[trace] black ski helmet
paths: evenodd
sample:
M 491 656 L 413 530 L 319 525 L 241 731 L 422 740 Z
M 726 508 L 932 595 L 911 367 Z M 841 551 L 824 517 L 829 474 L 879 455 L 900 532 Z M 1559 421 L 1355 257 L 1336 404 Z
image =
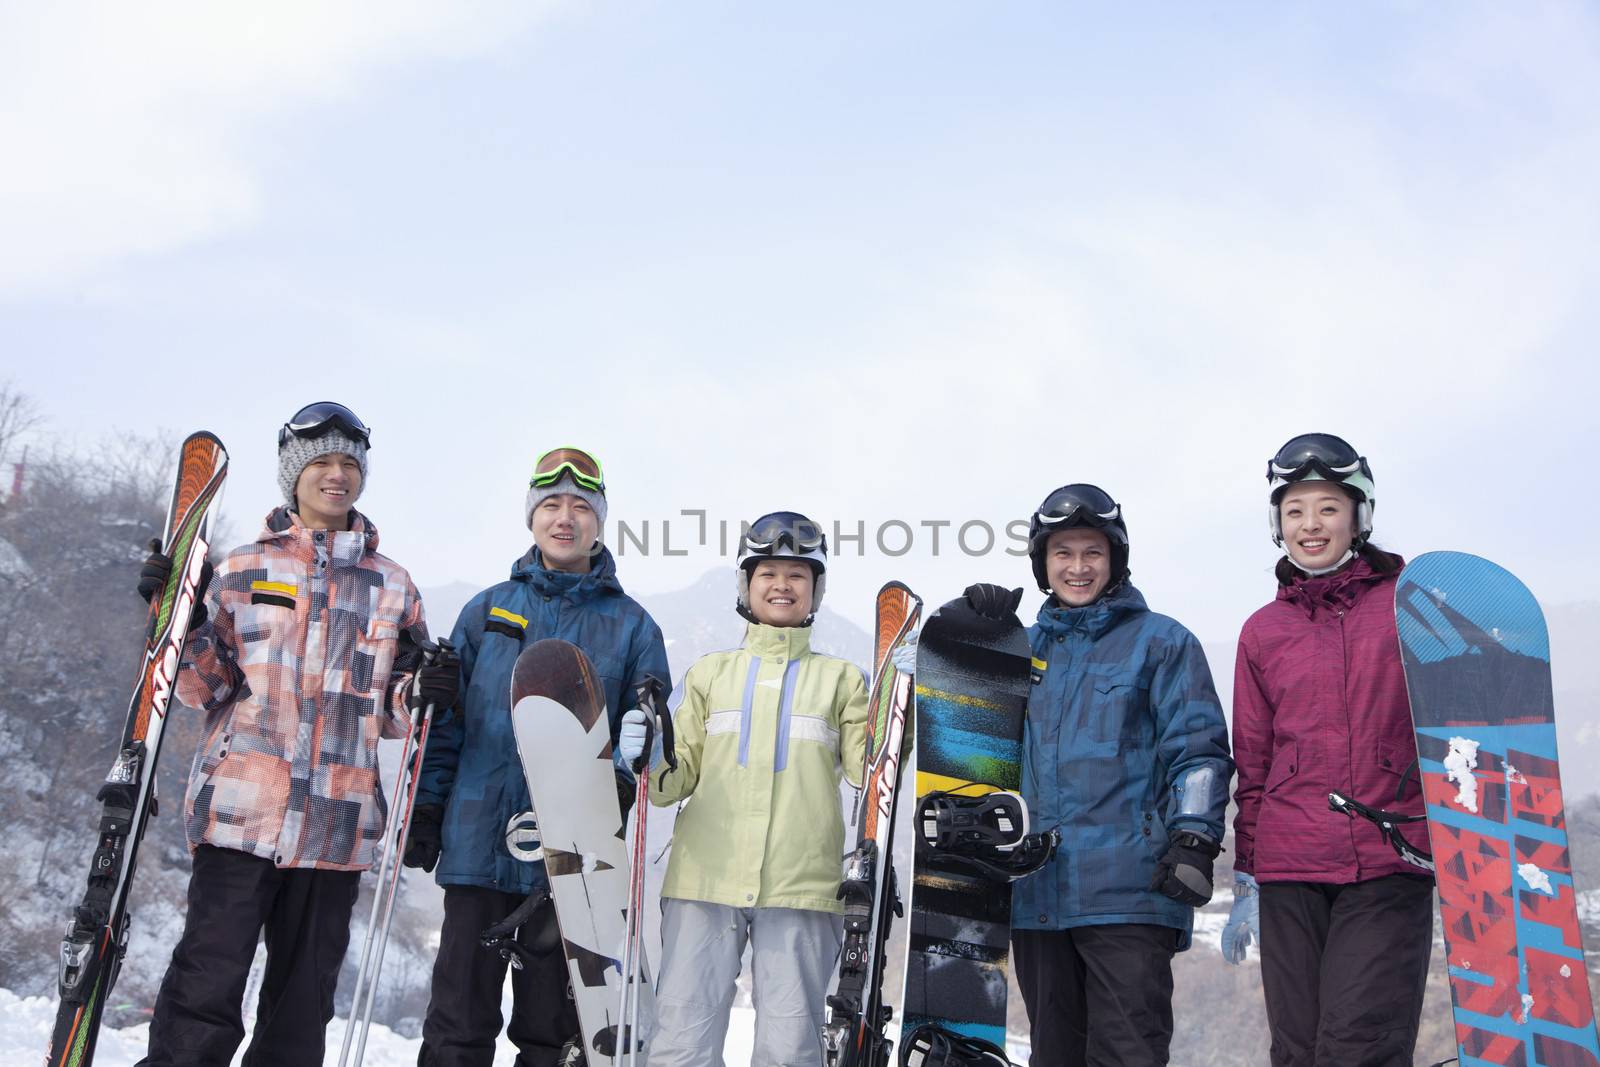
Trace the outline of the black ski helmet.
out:
M 1352 542 L 1352 549 L 1358 549 L 1371 537 L 1375 504 L 1375 485 L 1369 463 L 1348 442 L 1332 434 L 1308 433 L 1293 438 L 1282 446 L 1268 464 L 1267 477 L 1269 484 L 1269 525 L 1275 544 L 1283 546 L 1283 538 L 1280 508 L 1282 498 L 1290 485 L 1305 480 L 1325 480 L 1341 485 L 1357 503 L 1357 532 Z
M 1107 589 L 1115 587 L 1129 576 L 1129 544 L 1127 530 L 1120 506 L 1103 489 L 1088 483 L 1075 483 L 1058 488 L 1048 495 L 1031 517 L 1029 527 L 1029 553 L 1035 578 L 1042 593 L 1051 593 L 1045 565 L 1045 550 L 1050 535 L 1060 529 L 1085 528 L 1097 530 L 1106 535 L 1110 546 L 1112 573 Z
M 806 562 L 812 570 L 814 582 L 809 623 L 820 608 L 825 589 L 827 550 L 826 538 L 819 525 L 798 512 L 780 511 L 765 515 L 752 522 L 742 535 L 737 556 L 737 612 L 752 623 L 757 621 L 749 605 L 749 577 L 755 566 L 764 559 L 794 559 Z

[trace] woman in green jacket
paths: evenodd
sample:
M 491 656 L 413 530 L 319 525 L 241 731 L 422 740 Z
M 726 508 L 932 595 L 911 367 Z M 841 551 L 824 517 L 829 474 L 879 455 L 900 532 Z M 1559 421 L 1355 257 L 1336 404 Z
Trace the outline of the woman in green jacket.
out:
M 849 662 L 810 651 L 810 628 L 825 586 L 826 542 L 816 524 L 793 512 L 777 512 L 757 520 L 741 540 L 738 575 L 738 610 L 749 622 L 742 648 L 707 655 L 691 666 L 674 701 L 677 768 L 656 770 L 650 786 L 651 801 L 660 807 L 683 801 L 663 889 L 663 958 L 657 993 L 658 1024 L 650 1049 L 650 1067 L 710 1067 L 719 1063 L 746 940 L 752 944 L 756 1031 L 753 1064 L 821 1065 L 825 999 L 842 941 L 842 906 L 837 899 L 844 842 L 839 790 L 841 776 L 860 786 L 869 690 L 860 669 Z M 642 712 L 624 717 L 621 746 L 625 760 L 642 752 L 645 730 Z

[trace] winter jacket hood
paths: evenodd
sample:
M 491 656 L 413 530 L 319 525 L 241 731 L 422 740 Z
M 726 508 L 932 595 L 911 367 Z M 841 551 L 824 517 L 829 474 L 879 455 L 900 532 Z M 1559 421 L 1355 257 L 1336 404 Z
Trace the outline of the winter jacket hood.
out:
M 1042 631 L 1052 636 L 1081 632 L 1092 640 L 1099 638 L 1129 616 L 1150 611 L 1141 592 L 1128 581 L 1124 580 L 1090 604 L 1079 607 L 1066 606 L 1053 594 L 1046 598 L 1036 617 L 1036 625 Z
M 177 686 L 181 701 L 207 711 L 203 738 L 195 754 L 186 800 L 186 828 L 191 849 L 203 843 L 245 852 L 285 866 L 358 871 L 371 865 L 386 820 L 377 764 L 378 737 L 403 737 L 409 722 L 403 695 L 421 641 L 427 638 L 420 597 L 405 570 L 377 552 L 378 530 L 355 511 L 348 531 L 310 530 L 285 506 L 270 512 L 256 541 L 232 551 L 216 570 L 207 598 L 208 619 L 189 639 Z
M 533 807 L 510 723 L 510 684 L 516 658 L 525 647 L 542 638 L 561 638 L 579 647 L 591 661 L 602 682 L 614 746 L 622 714 L 633 705 L 635 687 L 649 674 L 670 686 L 670 673 L 661 630 L 643 607 L 623 592 L 610 551 L 602 548 L 584 574 L 548 570 L 536 545 L 512 564 L 509 579 L 480 592 L 463 609 L 451 637 L 462 658 L 462 698 L 451 712 L 436 719 L 428 744 L 417 804 L 443 806 L 442 850 L 435 876 L 440 885 L 466 885 L 524 894 L 546 881 L 542 862 L 524 863 L 511 857 L 502 840 L 510 818 Z
M 1366 559 L 1359 557 L 1333 574 L 1318 576 L 1298 576 L 1287 584 L 1280 584 L 1275 599 L 1293 603 L 1301 607 L 1311 619 L 1315 619 L 1319 611 L 1334 612 L 1352 607 L 1366 592 L 1368 587 L 1383 580 L 1385 576 L 1377 573 Z M 1404 563 L 1403 559 L 1396 555 L 1390 555 L 1398 570 Z
M 751 622 L 742 649 L 708 654 L 693 665 L 672 700 L 678 769 L 658 768 L 653 774 L 650 799 L 659 806 L 686 800 L 675 822 L 673 848 L 661 895 L 738 907 L 776 907 L 841 913 L 837 897 L 844 849 L 839 784 L 842 777 L 859 786 L 864 755 L 868 697 L 866 678 L 855 664 L 810 651 L 811 627 L 777 627 Z
M 1022 789 L 1034 827 L 1059 827 L 1063 838 L 1054 859 L 1041 871 L 1015 884 L 1012 918 L 1014 928 L 1051 930 L 1098 924 L 1133 923 L 1172 927 L 1187 945 L 1193 909 L 1149 888 L 1158 862 L 1174 834 L 1184 829 L 1220 840 L 1231 772 L 1226 725 L 1202 649 L 1192 634 L 1174 620 L 1150 611 L 1139 591 L 1126 580 L 1091 605 L 1070 608 L 1048 598 L 1029 633 L 1036 673 L 1024 733 Z
M 1250 616 L 1240 634 L 1235 671 L 1233 741 L 1238 770 L 1235 868 L 1264 881 L 1300 881 L 1346 884 L 1398 873 L 1420 873 L 1396 855 L 1370 823 L 1330 811 L 1327 794 L 1335 790 L 1371 806 L 1420 815 L 1422 803 L 1416 776 L 1407 773 L 1417 756 L 1392 601 L 1398 574 L 1381 575 L 1359 556 L 1337 574 L 1298 579 L 1280 587 L 1273 601 Z

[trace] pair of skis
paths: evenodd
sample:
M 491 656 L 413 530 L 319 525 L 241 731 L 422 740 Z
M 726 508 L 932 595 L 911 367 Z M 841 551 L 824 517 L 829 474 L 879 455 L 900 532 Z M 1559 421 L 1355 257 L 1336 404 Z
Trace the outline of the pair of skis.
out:
M 862 789 L 855 817 L 858 835 L 856 848 L 846 857 L 839 897 L 845 902 L 844 933 L 837 991 L 828 997 L 829 1018 L 822 1033 L 828 1067 L 874 1067 L 887 1063 L 893 1045 L 884 1032 L 893 1011 L 883 1003 L 884 954 L 892 915 L 902 914 L 893 868 L 893 836 L 896 805 L 902 773 L 902 747 L 912 700 L 912 677 L 895 668 L 894 655 L 916 629 L 923 603 L 905 585 L 891 581 L 879 591 L 876 608 L 875 653 Z
M 169 579 L 150 602 L 146 640 L 138 678 L 128 708 L 118 754 L 97 796 L 101 809 L 98 844 L 93 855 L 86 889 L 60 947 L 58 983 L 60 1000 L 47 1059 L 48 1067 L 85 1067 L 92 1062 L 105 1005 L 118 976 L 128 943 L 130 924 L 128 897 L 147 823 L 156 810 L 156 771 L 166 720 L 208 550 L 211 515 L 219 499 L 228 468 L 227 453 L 217 436 L 199 431 L 183 441 L 161 541 L 162 552 L 173 561 Z
M 1025 631 L 1013 614 L 999 620 L 979 615 L 962 597 L 941 606 L 928 620 L 917 641 L 915 679 L 894 667 L 895 654 L 915 628 L 922 604 L 907 588 L 892 581 L 879 594 L 872 701 L 857 848 L 847 856 L 840 894 L 847 908 L 838 992 L 831 997 L 823 1037 L 827 1067 L 888 1067 L 896 1043 L 887 1036 L 894 1011 L 884 1003 L 882 984 L 889 923 L 902 911 L 892 872 L 893 824 L 901 775 L 900 748 L 915 696 L 916 753 L 915 863 L 910 896 L 910 940 L 899 1031 L 900 1061 L 910 1067 L 1007 1066 L 1004 1048 L 1011 881 L 1031 873 L 1052 858 L 1059 836 L 1055 830 L 1033 832 L 1019 789 L 1023 715 L 1031 685 L 1031 656 Z

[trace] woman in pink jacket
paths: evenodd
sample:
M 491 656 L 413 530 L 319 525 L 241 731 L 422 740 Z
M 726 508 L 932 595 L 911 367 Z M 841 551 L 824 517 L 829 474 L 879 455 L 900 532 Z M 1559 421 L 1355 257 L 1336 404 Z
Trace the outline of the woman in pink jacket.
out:
M 1278 595 L 1246 621 L 1239 640 L 1234 694 L 1233 745 L 1237 769 L 1235 836 L 1235 902 L 1223 940 L 1224 957 L 1237 964 L 1250 938 L 1258 937 L 1274 1067 L 1410 1065 L 1412 1060 L 1432 943 L 1432 879 L 1389 846 L 1372 824 L 1330 811 L 1329 794 L 1334 791 L 1374 808 L 1419 815 L 1423 808 L 1416 776 L 1409 773 L 1416 751 L 1393 608 L 1394 585 L 1403 560 L 1371 545 L 1374 488 L 1370 468 L 1348 443 L 1330 434 L 1306 434 L 1288 441 L 1268 465 L 1273 539 L 1287 552 L 1277 565 Z

